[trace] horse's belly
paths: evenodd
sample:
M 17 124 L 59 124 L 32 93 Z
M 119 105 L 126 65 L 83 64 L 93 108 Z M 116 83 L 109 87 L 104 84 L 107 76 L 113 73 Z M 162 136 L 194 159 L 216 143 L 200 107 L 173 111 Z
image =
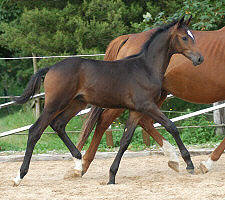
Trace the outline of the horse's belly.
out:
M 195 68 L 192 65 L 188 68 L 182 67 L 173 69 L 166 74 L 163 84 L 164 89 L 177 97 L 182 99 L 186 101 L 194 103 L 207 104 L 223 100 L 225 100 L 225 71 L 217 71 L 211 72 L 207 69 Z

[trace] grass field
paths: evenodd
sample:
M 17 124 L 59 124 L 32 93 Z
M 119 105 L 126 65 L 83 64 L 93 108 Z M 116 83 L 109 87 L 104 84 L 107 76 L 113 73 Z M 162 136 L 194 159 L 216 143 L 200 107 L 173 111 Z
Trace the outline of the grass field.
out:
M 35 122 L 35 116 L 33 112 L 25 107 L 20 108 L 16 112 L 12 111 L 8 113 L 3 113 L 0 117 L 0 132 L 2 132 L 32 124 Z M 48 151 L 54 151 L 52 150 L 63 152 L 68 152 L 67 148 L 59 138 L 56 134 L 50 134 L 47 132 L 55 132 L 49 127 L 48 127 L 35 147 L 34 153 L 44 153 Z M 24 131 L 23 133 L 19 133 L 15 135 L 11 135 L 6 137 L 0 138 L 0 145 L 1 151 L 24 151 L 26 147 L 27 135 L 28 131 Z M 77 116 L 72 119 L 68 124 L 65 131 L 75 131 L 75 133 L 67 133 L 71 139 L 76 145 L 79 139 L 79 135 L 82 128 L 83 123 L 85 120 L 85 116 Z M 112 128 L 117 130 L 113 132 L 113 137 L 115 146 L 119 146 L 119 141 L 123 131 L 123 125 L 118 122 L 116 125 L 114 121 Z M 114 149 L 109 147 L 108 147 L 106 143 L 106 138 L 105 133 L 98 149 L 101 151 L 110 151 Z M 143 144 L 137 145 L 141 141 L 134 140 L 133 144 L 131 144 L 131 147 L 136 145 L 136 149 L 143 149 L 147 147 Z M 87 149 L 91 141 L 93 133 L 92 133 L 83 149 Z M 134 134 L 137 135 L 138 133 Z

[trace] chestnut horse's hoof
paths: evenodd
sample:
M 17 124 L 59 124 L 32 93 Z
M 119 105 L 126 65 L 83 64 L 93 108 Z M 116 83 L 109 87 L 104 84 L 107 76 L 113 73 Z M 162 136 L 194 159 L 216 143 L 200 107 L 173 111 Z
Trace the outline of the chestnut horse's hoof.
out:
M 168 164 L 168 166 L 172 169 L 177 172 L 179 172 L 179 163 L 175 161 L 169 161 Z
M 209 173 L 209 170 L 204 163 L 205 162 L 201 162 L 199 166 L 200 169 L 203 174 L 207 173 L 208 171 Z
M 82 176 L 82 171 L 73 169 L 72 169 L 68 171 L 67 171 L 65 175 L 64 174 L 64 179 L 70 180 L 71 179 L 81 178 Z

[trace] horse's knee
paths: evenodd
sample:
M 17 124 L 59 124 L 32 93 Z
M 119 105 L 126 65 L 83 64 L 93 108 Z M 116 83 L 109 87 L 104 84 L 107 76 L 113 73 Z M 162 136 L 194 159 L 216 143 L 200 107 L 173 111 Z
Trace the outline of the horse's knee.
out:
M 53 120 L 50 124 L 50 125 L 54 131 L 55 131 L 59 134 L 63 131 L 61 130 L 65 130 L 65 125 L 66 127 L 65 123 L 64 123 L 60 120 Z
M 29 129 L 28 139 L 28 143 L 33 142 L 31 143 L 38 141 L 39 140 L 41 136 L 40 132 L 32 127 Z

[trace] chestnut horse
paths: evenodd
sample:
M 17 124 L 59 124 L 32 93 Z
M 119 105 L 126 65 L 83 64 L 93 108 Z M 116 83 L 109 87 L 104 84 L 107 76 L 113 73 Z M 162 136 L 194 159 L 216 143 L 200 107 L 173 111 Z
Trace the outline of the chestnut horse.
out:
M 131 140 L 138 122 L 143 115 L 147 115 L 165 127 L 168 132 L 173 136 L 178 146 L 187 165 L 187 170 L 193 174 L 194 167 L 188 151 L 183 144 L 180 138 L 179 133 L 174 123 L 170 120 L 160 111 L 155 102 L 160 98 L 162 81 L 170 60 L 173 54 L 178 53 L 182 54 L 192 61 L 194 65 L 199 65 L 204 61 L 196 46 L 195 39 L 187 26 L 190 20 L 186 23 L 183 16 L 182 18 L 160 28 L 144 43 L 143 47 L 139 53 L 117 61 L 104 61 L 76 58 L 68 58 L 50 67 L 43 68 L 32 76 L 23 94 L 14 100 L 18 103 L 25 103 L 40 87 L 41 81 L 41 77 L 45 75 L 44 85 L 45 93 L 45 105 L 42 114 L 29 130 L 27 146 L 23 162 L 18 175 L 14 180 L 14 185 L 17 186 L 28 172 L 30 161 L 35 145 L 48 125 L 50 125 L 58 134 L 70 151 L 75 161 L 74 173 L 81 176 L 82 170 L 82 155 L 69 138 L 65 131 L 65 127 L 72 117 L 76 115 L 81 110 L 85 108 L 88 103 L 98 106 L 108 108 L 123 108 L 131 110 L 129 116 L 123 136 L 121 140 L 119 150 L 110 168 L 108 184 L 114 184 L 116 174 L 118 170 L 121 159 Z
M 225 78 L 225 27 L 216 31 L 193 31 L 201 51 L 205 58 L 205 61 L 196 69 L 190 67 L 191 62 L 181 55 L 174 55 L 172 58 L 166 71 L 162 87 L 163 89 L 161 97 L 158 103 L 160 107 L 169 92 L 170 93 L 186 101 L 194 103 L 207 104 L 223 100 L 225 100 L 225 86 L 224 82 Z M 104 113 L 102 108 L 93 107 L 90 113 L 79 142 L 78 149 L 81 150 L 90 133 L 93 129 L 96 122 L 97 123 L 94 135 L 90 145 L 83 158 L 83 173 L 85 173 L 93 160 L 99 144 L 104 133 L 112 122 L 125 111 L 122 109 L 105 109 Z M 147 31 L 135 34 L 123 35 L 113 40 L 109 45 L 106 51 L 105 60 L 117 60 L 138 52 L 142 45 L 147 39 L 151 35 L 155 32 L 156 29 L 152 29 Z M 139 124 L 149 135 L 153 137 L 156 141 L 163 149 L 165 154 L 170 156 L 169 166 L 176 171 L 179 171 L 179 166 L 178 159 L 174 150 L 170 144 L 159 133 L 152 125 L 152 119 L 145 115 L 139 122 Z M 207 161 L 200 164 L 200 168 L 203 173 L 205 173 L 211 169 L 214 162 L 219 159 L 225 148 L 225 138 L 218 147 L 213 152 Z

